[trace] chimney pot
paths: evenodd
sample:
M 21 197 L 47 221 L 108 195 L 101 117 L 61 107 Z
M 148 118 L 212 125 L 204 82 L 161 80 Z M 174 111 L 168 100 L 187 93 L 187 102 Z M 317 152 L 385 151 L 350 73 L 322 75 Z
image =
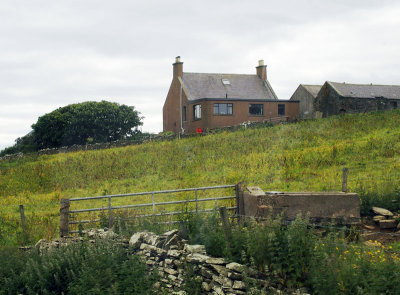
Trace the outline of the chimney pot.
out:
M 264 60 L 259 60 L 258 63 L 259 66 L 264 66 Z
M 175 60 L 176 63 L 179 63 L 180 61 L 180 56 L 177 56 Z

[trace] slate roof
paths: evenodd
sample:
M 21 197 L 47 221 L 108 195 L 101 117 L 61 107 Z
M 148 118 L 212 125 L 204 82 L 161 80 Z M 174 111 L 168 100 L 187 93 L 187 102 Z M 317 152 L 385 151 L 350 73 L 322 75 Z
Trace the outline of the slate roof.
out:
M 338 92 L 338 94 L 344 97 L 369 98 L 373 98 L 382 97 L 390 99 L 400 99 L 400 86 L 394 85 L 385 85 L 363 84 L 354 84 L 331 82 L 326 82 L 329 84 Z
M 221 74 L 199 73 L 190 73 L 184 72 L 182 78 L 185 87 L 189 95 L 188 100 L 208 99 L 222 99 L 220 98 L 251 100 L 276 100 L 278 99 L 268 81 L 264 81 L 256 75 L 234 74 Z M 227 79 L 230 84 L 225 86 L 222 82 L 222 79 Z
M 322 86 L 323 85 L 310 85 L 300 84 L 315 98 L 316 98 Z

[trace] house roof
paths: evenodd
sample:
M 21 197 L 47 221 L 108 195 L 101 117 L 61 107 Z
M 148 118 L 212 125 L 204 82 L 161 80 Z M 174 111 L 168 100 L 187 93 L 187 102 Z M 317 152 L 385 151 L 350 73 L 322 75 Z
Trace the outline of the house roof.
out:
M 264 81 L 256 75 L 234 74 L 221 74 L 199 73 L 190 73 L 184 72 L 182 78 L 188 96 L 188 100 L 208 99 L 212 98 L 217 99 L 225 98 L 232 99 L 255 100 L 276 100 L 278 99 L 268 81 Z
M 302 84 L 300 85 L 304 87 L 302 88 L 304 88 L 315 98 L 317 97 L 318 93 L 320 90 L 322 86 L 323 85 L 310 85 Z
M 331 82 L 326 82 L 330 85 L 336 90 L 338 94 L 344 97 L 369 98 L 375 98 L 382 97 L 390 99 L 400 99 L 400 86 L 394 85 L 385 85 L 363 84 L 354 84 Z

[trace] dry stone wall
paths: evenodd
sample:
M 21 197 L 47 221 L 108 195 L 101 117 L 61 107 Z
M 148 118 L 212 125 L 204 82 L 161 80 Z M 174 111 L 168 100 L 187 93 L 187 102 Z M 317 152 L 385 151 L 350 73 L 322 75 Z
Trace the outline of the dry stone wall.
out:
M 103 239 L 113 240 L 114 243 L 118 243 L 125 247 L 129 253 L 138 255 L 142 257 L 150 271 L 158 272 L 160 279 L 153 287 L 162 294 L 168 294 L 193 295 L 187 293 L 188 285 L 195 286 L 197 291 L 201 288 L 201 294 L 233 295 L 238 294 L 286 294 L 307 295 L 301 289 L 294 292 L 285 293 L 270 286 L 268 275 L 246 266 L 233 262 L 229 262 L 222 258 L 208 256 L 204 245 L 189 245 L 186 240 L 181 238 L 178 230 L 172 230 L 161 235 L 157 235 L 151 232 L 140 232 L 133 234 L 129 240 L 121 238 L 111 230 L 100 229 L 84 232 L 91 243 L 99 242 Z M 35 246 L 37 250 L 43 253 L 49 249 L 62 247 L 72 243 L 78 243 L 86 239 L 81 237 L 77 238 L 65 237 L 51 241 L 41 240 Z
M 237 263 L 229 263 L 222 258 L 214 258 L 206 255 L 206 251 L 204 245 L 190 245 L 184 240 L 179 237 L 177 230 L 174 230 L 159 236 L 149 232 L 140 232 L 133 235 L 129 242 L 129 247 L 139 255 L 145 257 L 147 265 L 158 270 L 161 279 L 157 287 L 169 290 L 180 290 L 184 289 L 184 285 L 188 283 L 187 280 L 194 280 L 200 285 L 204 294 L 245 294 L 247 289 L 244 279 L 257 280 L 258 283 L 266 287 L 266 282 L 259 279 L 263 276 L 257 272 Z M 194 277 L 189 277 L 190 273 Z
M 246 266 L 233 262 L 229 262 L 222 258 L 217 258 L 206 255 L 206 251 L 204 245 L 189 245 L 186 240 L 181 239 L 177 230 L 173 230 L 162 235 L 158 236 L 150 232 L 140 232 L 133 235 L 129 242 L 130 249 L 135 253 L 145 258 L 146 264 L 152 269 L 157 269 L 161 278 L 156 287 L 171 294 L 186 294 L 186 292 L 176 290 L 183 290 L 190 280 L 194 280 L 197 284 L 201 285 L 202 294 L 252 294 L 251 289 L 255 287 L 258 291 L 263 290 L 268 294 L 284 294 L 279 291 L 269 286 L 267 275 Z M 306 294 L 297 290 L 295 294 Z

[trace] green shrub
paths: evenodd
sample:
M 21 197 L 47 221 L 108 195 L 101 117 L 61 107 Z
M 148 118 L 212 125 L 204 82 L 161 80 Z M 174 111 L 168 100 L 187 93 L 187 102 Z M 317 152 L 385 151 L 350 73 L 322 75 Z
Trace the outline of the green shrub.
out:
M 5 248 L 1 250 L 0 255 L 2 267 L 0 273 L 0 294 L 60 294 L 64 293 L 73 294 L 152 294 L 152 286 L 157 278 L 155 274 L 148 273 L 145 264 L 136 256 L 128 254 L 126 250 L 111 242 L 103 241 L 98 241 L 93 244 L 85 242 L 79 244 L 66 246 L 60 249 L 52 249 L 41 255 L 34 251 L 25 253 L 11 252 Z

